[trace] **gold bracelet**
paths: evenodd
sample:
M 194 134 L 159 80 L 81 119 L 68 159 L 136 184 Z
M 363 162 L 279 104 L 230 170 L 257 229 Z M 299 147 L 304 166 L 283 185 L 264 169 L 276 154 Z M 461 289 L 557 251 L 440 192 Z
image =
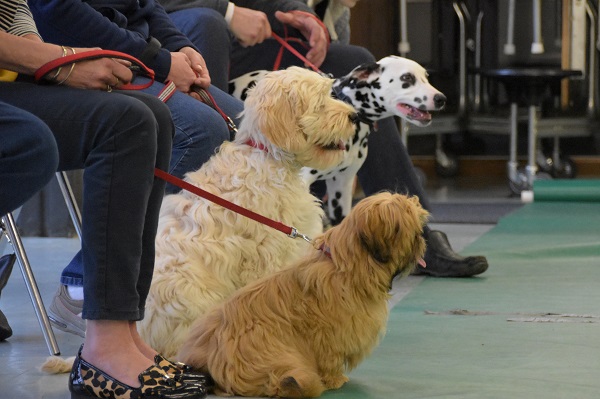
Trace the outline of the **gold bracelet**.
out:
M 62 69 L 62 67 L 59 67 L 54 75 L 55 76 L 50 77 L 49 80 L 56 81 L 56 79 L 59 75 Z M 61 46 L 62 50 L 62 57 L 65 57 L 67 54 L 67 49 L 65 46 Z
M 61 85 L 67 81 L 71 75 L 73 71 L 76 64 L 74 61 L 71 65 L 71 67 L 66 77 L 61 81 L 57 83 L 57 85 Z M 76 52 L 74 48 L 69 47 L 69 48 L 75 56 Z

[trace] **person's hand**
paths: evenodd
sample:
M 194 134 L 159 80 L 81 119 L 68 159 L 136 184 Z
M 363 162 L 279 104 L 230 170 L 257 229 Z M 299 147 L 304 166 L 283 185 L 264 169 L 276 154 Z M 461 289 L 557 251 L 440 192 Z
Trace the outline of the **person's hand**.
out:
M 189 94 L 192 85 L 196 84 L 200 84 L 201 81 L 197 72 L 199 68 L 196 65 L 196 69 L 192 69 L 192 62 L 188 56 L 183 52 L 180 51 L 176 52 L 171 52 L 171 68 L 167 77 L 167 79 L 173 82 L 178 90 Z
M 67 86 L 85 89 L 94 89 L 108 91 L 116 89 L 132 80 L 133 76 L 132 72 L 128 67 L 132 64 L 128 61 L 119 59 L 115 59 L 106 57 L 97 59 L 77 62 L 72 69 L 72 64 L 63 66 L 55 81 Z M 74 50 L 78 53 L 94 50 L 98 50 L 98 48 L 77 48 Z
M 187 55 L 191 63 L 190 66 L 195 71 L 197 75 L 197 79 L 195 84 L 206 89 L 210 86 L 211 82 L 210 74 L 205 61 L 201 54 L 194 49 L 190 47 L 184 47 L 178 51 Z
M 243 47 L 253 46 L 262 42 L 271 36 L 271 27 L 265 13 L 247 8 L 235 6 L 232 18 L 229 27 L 234 35 Z
M 326 30 L 322 24 L 320 24 L 316 17 L 311 14 L 304 12 L 285 12 L 278 11 L 274 14 L 280 22 L 287 24 L 299 30 L 308 42 L 310 49 L 305 57 L 317 67 L 320 67 L 326 57 L 328 46 L 328 35 Z

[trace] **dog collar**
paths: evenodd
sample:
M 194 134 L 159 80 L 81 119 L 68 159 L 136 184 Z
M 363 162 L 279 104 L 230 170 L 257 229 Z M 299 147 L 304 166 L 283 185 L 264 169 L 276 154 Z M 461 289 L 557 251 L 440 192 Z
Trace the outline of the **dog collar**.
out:
M 324 244 L 322 244 L 319 248 L 319 250 L 323 252 L 327 257 L 332 258 L 330 248 Z
M 259 149 L 263 151 L 268 152 L 268 149 L 264 144 L 255 142 L 255 141 L 251 139 L 247 141 L 244 143 L 252 147 Z
M 375 122 L 368 117 L 363 109 L 360 109 L 357 113 L 357 117 L 358 121 L 367 124 L 371 128 L 377 130 Z M 334 87 L 332 91 L 333 96 L 339 100 L 347 103 L 353 105 L 352 99 L 347 95 L 343 93 L 341 89 Z

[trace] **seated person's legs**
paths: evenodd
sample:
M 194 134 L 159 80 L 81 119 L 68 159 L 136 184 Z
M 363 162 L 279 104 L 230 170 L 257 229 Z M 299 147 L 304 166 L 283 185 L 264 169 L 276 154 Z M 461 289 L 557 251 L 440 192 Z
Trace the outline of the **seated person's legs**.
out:
M 16 209 L 48 183 L 56 170 L 58 163 L 58 155 L 55 140 L 49 128 L 35 116 L 20 109 L 0 101 L 0 122 L 2 126 L 0 133 L 0 139 L 2 146 L 0 154 L 0 212 L 2 216 Z
M 58 151 L 52 132 L 44 123 L 32 114 L 0 101 L 0 141 L 2 145 L 0 152 L 0 217 L 19 207 L 38 191 L 44 187 L 54 174 L 58 164 Z M 14 254 L 8 254 L 0 257 L 0 293 L 7 283 L 16 258 Z M 4 314 L 0 310 L 0 342 L 12 335 L 12 330 Z

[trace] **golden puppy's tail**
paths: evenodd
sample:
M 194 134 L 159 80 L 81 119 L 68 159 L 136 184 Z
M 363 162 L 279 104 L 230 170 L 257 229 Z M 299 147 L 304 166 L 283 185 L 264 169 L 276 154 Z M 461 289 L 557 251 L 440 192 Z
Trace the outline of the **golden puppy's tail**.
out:
M 46 360 L 41 366 L 41 371 L 50 374 L 57 374 L 68 373 L 71 371 L 73 363 L 74 363 L 75 357 L 63 358 L 56 356 L 50 356 L 46 358 Z

